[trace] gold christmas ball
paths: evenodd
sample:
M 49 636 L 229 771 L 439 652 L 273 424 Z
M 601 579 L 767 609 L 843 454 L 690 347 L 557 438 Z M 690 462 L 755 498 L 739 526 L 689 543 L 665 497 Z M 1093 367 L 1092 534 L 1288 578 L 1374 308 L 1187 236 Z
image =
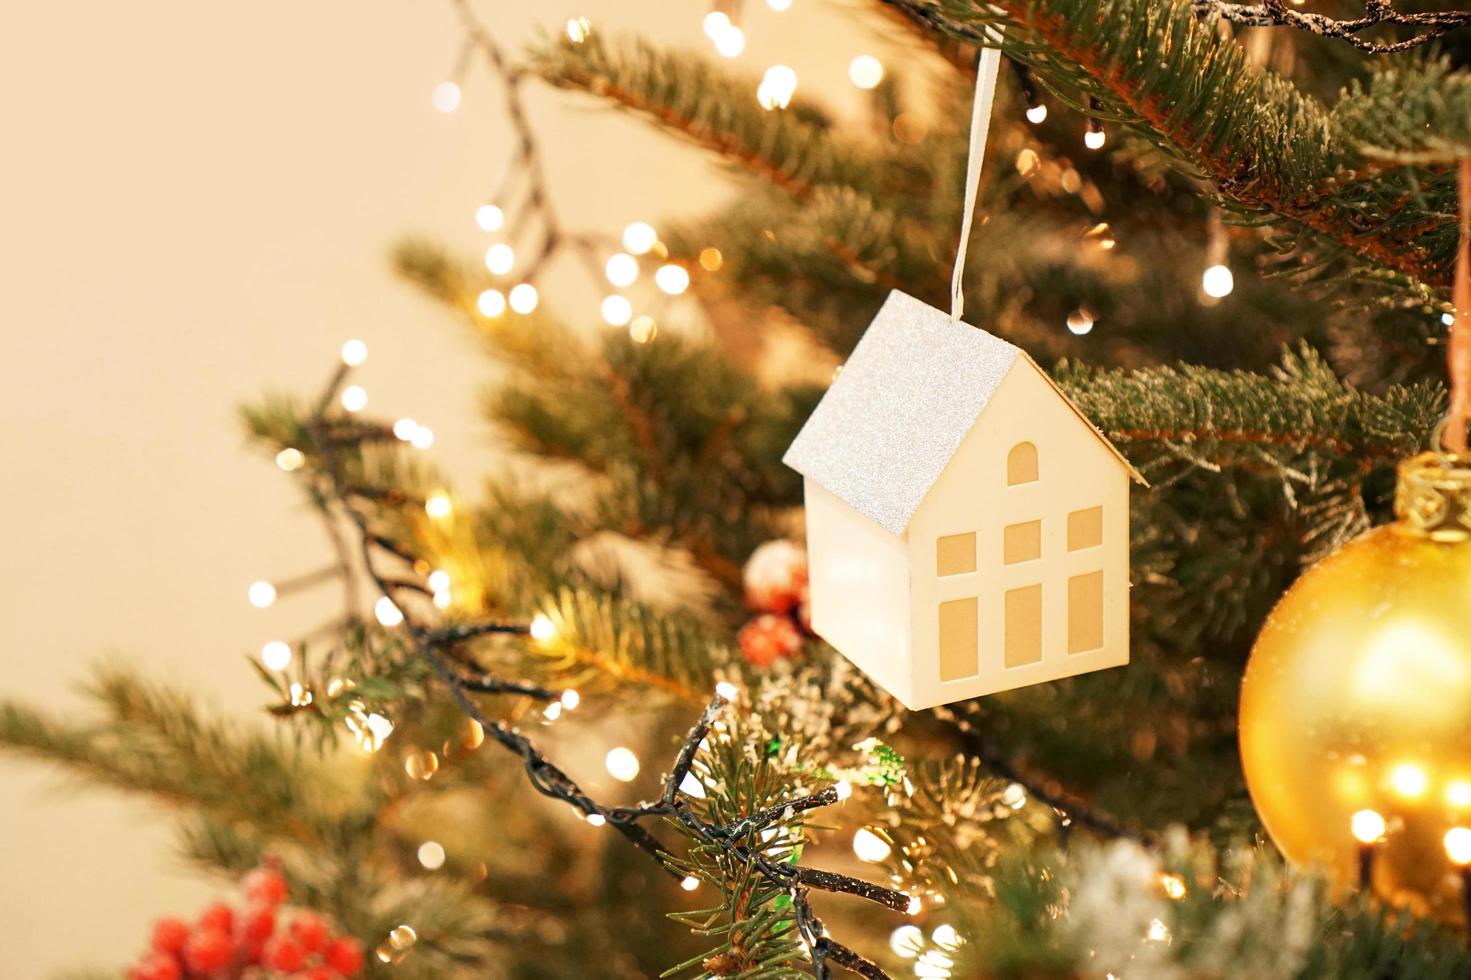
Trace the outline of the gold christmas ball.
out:
M 1365 861 L 1372 886 L 1381 897 L 1448 921 L 1465 922 L 1463 865 L 1471 862 L 1471 832 L 1455 833 L 1456 828 L 1471 829 L 1471 458 L 1424 453 L 1401 463 L 1396 501 L 1398 520 L 1353 540 L 1309 569 L 1280 600 L 1260 634 L 1244 674 L 1240 712 L 1240 747 L 1248 789 L 1265 827 L 1288 859 L 1301 866 L 1319 866 L 1345 887 L 1359 881 Z

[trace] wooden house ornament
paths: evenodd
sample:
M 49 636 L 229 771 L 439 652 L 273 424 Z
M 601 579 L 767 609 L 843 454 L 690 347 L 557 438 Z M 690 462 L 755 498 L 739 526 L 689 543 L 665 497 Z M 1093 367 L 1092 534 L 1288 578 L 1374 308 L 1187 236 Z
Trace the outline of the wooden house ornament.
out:
M 920 709 L 1128 663 L 1129 483 L 1142 478 L 1023 350 L 895 290 L 890 295 L 783 459 L 804 477 L 812 628 L 910 709 Z

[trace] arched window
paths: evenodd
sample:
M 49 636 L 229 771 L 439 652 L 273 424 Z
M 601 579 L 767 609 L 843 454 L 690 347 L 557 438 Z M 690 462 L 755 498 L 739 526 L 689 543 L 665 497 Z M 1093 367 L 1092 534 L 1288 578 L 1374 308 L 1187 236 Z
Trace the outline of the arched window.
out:
M 1033 443 L 1021 442 L 1012 447 L 1007 458 L 1007 485 L 1015 485 L 1038 481 L 1039 477 L 1037 449 Z

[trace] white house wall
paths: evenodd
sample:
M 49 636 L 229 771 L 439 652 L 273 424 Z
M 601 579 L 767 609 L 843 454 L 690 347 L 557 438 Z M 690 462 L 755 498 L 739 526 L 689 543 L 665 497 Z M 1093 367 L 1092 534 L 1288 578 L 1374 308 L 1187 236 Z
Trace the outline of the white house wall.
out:
M 907 536 L 910 553 L 913 647 L 916 653 L 913 688 L 904 702 L 916 710 L 1128 662 L 1128 472 L 1058 395 L 1027 358 L 1019 358 L 911 521 Z M 979 675 L 942 683 L 938 663 L 938 606 L 941 601 L 978 596 Z M 1032 583 L 1042 585 L 1042 659 L 1035 663 L 1006 667 L 1003 660 L 1004 592 Z M 1067 653 L 1068 577 L 1103 569 L 1103 647 L 1089 652 Z M 942 577 L 935 576 L 937 538 L 972 531 L 978 536 L 976 572 Z M 1007 525 L 1041 519 L 1041 558 L 1003 566 L 1003 531 Z M 1071 553 L 1066 549 L 1067 514 L 1100 504 L 1103 508 L 1103 545 Z M 1014 444 L 1031 441 L 1038 451 L 1039 480 L 1028 484 L 1007 486 L 1007 457 Z
M 912 674 L 910 638 L 908 554 L 904 539 L 894 536 L 810 479 L 804 479 L 806 532 L 808 544 L 813 629 L 889 692 L 906 704 L 910 703 Z

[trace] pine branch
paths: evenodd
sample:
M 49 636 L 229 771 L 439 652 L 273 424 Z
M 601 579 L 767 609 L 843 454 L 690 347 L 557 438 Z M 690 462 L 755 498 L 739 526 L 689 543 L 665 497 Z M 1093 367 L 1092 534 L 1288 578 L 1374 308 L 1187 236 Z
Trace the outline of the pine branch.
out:
M 1257 5 L 1216 0 L 1193 0 L 1193 8 L 1200 14 L 1215 14 L 1232 23 L 1244 26 L 1288 26 L 1322 37 L 1337 39 L 1370 53 L 1383 54 L 1404 51 L 1430 42 L 1460 27 L 1471 24 L 1471 13 L 1457 11 L 1404 13 L 1393 9 L 1388 0 L 1367 0 L 1365 16 L 1359 18 L 1337 19 L 1320 14 L 1295 10 L 1279 2 L 1267 2 Z M 1411 27 L 1419 32 L 1408 38 L 1393 42 L 1376 42 L 1360 36 L 1362 32 L 1381 26 Z

